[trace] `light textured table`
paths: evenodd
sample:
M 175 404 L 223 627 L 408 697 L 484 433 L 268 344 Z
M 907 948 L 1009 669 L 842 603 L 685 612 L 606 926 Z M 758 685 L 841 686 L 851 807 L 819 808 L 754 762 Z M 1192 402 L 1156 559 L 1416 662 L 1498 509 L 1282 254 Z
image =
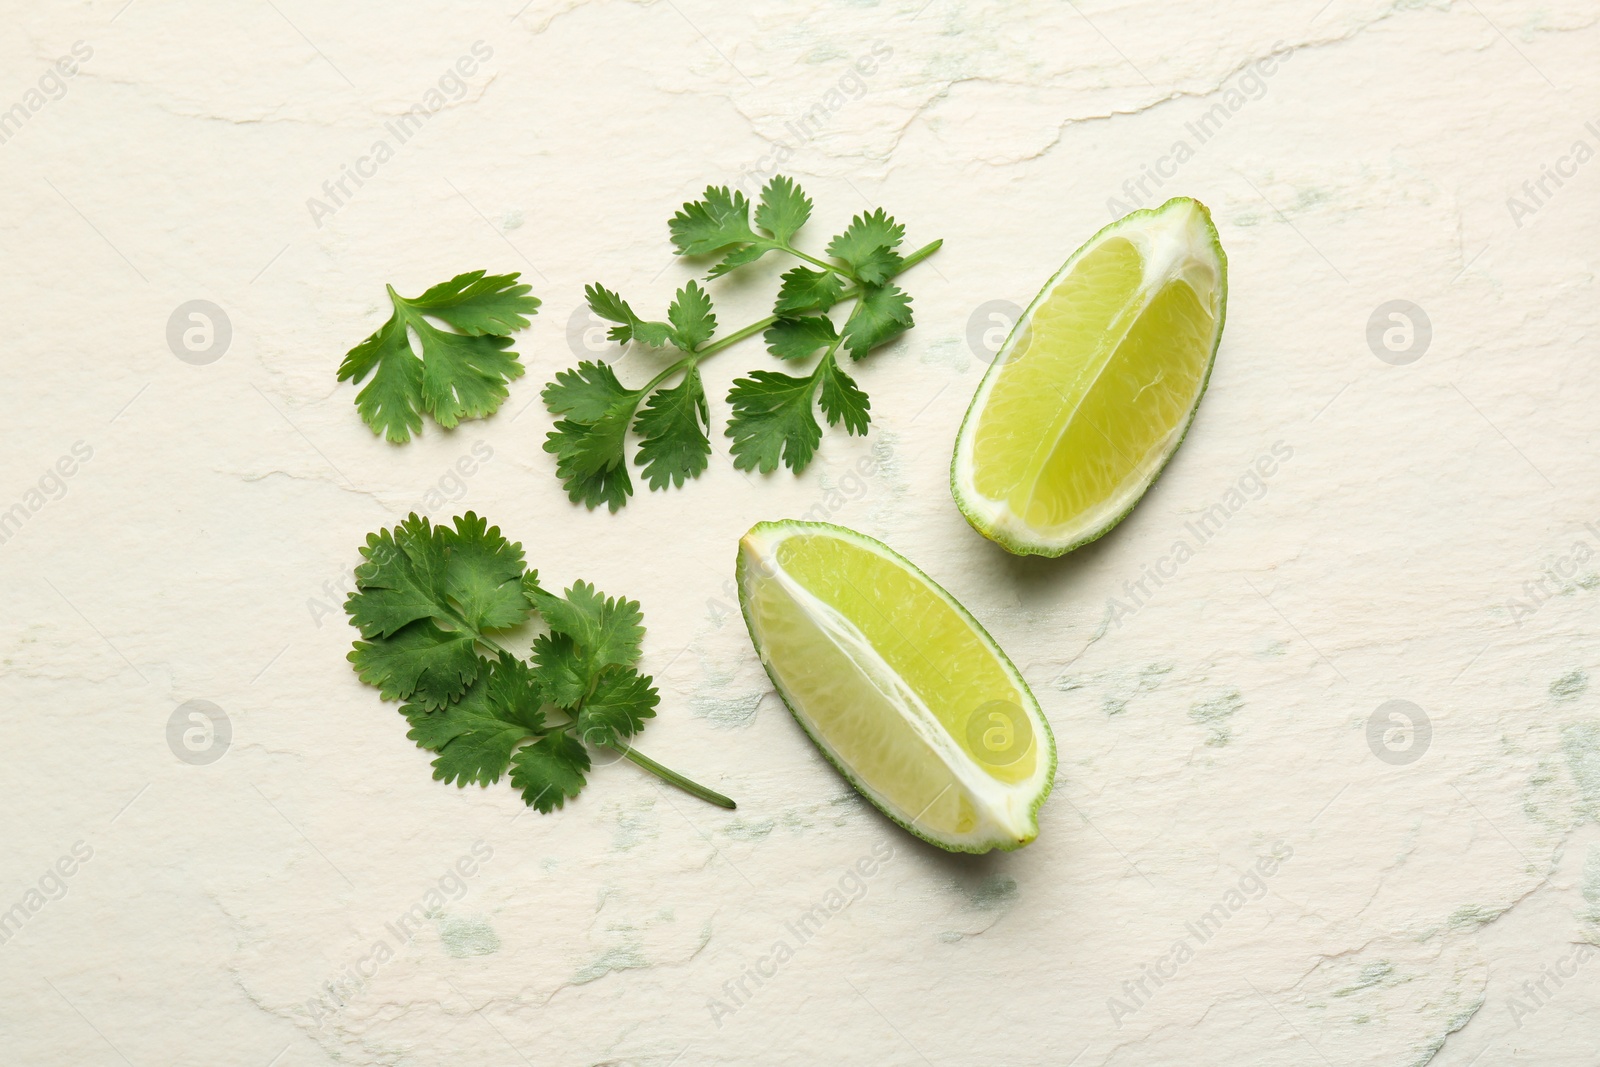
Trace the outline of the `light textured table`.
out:
M 344 5 L 93 0 L 76 6 L 8 4 L 0 62 L 0 261 L 5 313 L 3 702 L 0 1059 L 18 1065 L 641 1064 L 1595 1064 L 1600 1027 L 1600 966 L 1578 945 L 1600 939 L 1600 724 L 1595 685 L 1600 506 L 1595 458 L 1600 14 L 1578 2 L 1282 3 L 591 3 Z M 866 440 L 831 432 L 804 476 L 741 477 L 724 455 L 684 491 L 642 494 L 617 516 L 569 506 L 553 476 L 539 386 L 585 347 L 581 286 L 600 280 L 654 309 L 693 273 L 670 256 L 665 220 L 708 182 L 759 182 L 779 158 L 817 200 L 810 245 L 879 203 L 944 250 L 909 277 L 918 327 L 860 369 L 876 421 Z M 735 540 L 752 523 L 821 506 L 833 520 L 888 540 L 962 599 L 1023 668 L 1054 726 L 1061 766 L 1037 842 L 1016 854 L 949 857 L 888 825 L 828 768 L 773 696 L 728 598 Z M 662 705 L 640 748 L 739 799 L 733 815 L 666 791 L 628 764 L 598 768 L 583 798 L 551 817 L 526 812 L 509 786 L 461 791 L 432 781 L 400 718 L 344 662 L 352 635 L 338 609 L 362 535 L 425 505 L 486 513 L 557 583 L 582 577 L 643 602 Z M 967 528 L 946 489 L 950 445 L 998 322 L 1114 213 L 1180 192 L 1210 205 L 1231 261 L 1227 327 L 1211 387 L 1187 442 L 1153 491 L 1111 536 L 1060 561 L 1012 559 Z M 343 352 L 381 322 L 385 282 L 405 293 L 475 268 L 523 271 L 545 305 L 518 345 L 530 369 L 497 417 L 393 448 L 368 433 L 334 372 Z M 228 737 L 168 742 L 175 709 L 197 699 L 221 709 Z M 715 420 L 732 377 L 772 362 L 753 344 L 706 364 Z M 167 340 L 173 313 L 196 299 L 220 308 L 230 333 Z M 755 317 L 761 288 L 713 284 L 725 324 Z M 828 920 L 797 936 L 798 917 L 821 906 Z M 852 866 L 887 852 L 857 890 Z

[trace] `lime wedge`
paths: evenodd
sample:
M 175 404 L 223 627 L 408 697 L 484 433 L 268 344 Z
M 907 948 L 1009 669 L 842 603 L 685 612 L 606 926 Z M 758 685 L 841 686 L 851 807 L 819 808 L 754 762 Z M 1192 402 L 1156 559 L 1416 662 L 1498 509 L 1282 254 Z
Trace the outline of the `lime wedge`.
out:
M 979 386 L 958 435 L 952 466 L 952 490 L 959 507 L 973 528 L 1015 553 L 1057 556 L 1103 535 L 1120 521 L 1148 489 L 1182 441 L 1205 390 L 1223 328 L 1226 298 L 1226 258 L 1206 207 L 1191 198 L 1174 198 L 1156 209 L 1136 211 L 1104 228 L 1074 253 L 1023 313 Z
M 753 644 L 781 698 L 827 759 L 871 802 L 906 830 L 946 850 L 965 852 L 1018 848 L 1037 837 L 1037 811 L 1051 788 L 1056 761 L 1053 734 L 1022 677 L 992 639 L 953 597 L 892 549 L 865 535 L 832 524 L 785 521 L 757 524 L 742 539 L 736 568 L 741 604 Z

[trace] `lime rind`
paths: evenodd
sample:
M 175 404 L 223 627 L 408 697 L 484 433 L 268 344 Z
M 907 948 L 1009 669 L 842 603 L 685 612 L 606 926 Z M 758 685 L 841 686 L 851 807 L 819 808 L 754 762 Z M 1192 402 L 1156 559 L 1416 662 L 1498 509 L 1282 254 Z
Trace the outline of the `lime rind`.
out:
M 1019 317 L 980 383 L 959 428 L 951 463 L 951 491 L 958 509 L 975 530 L 1014 554 L 1059 557 L 1105 535 L 1127 517 L 1171 461 L 1186 438 L 1206 392 L 1225 325 L 1227 300 L 1227 257 L 1207 206 L 1192 197 L 1175 197 L 1154 208 L 1136 210 L 1104 226 L 1080 246 L 1042 288 Z M 1192 401 L 1164 452 L 1129 492 L 1124 506 L 1073 533 L 1048 540 L 1027 536 L 1013 529 L 1016 523 L 996 522 L 984 513 L 994 504 L 962 481 L 962 465 L 981 411 L 993 382 L 1038 306 L 1048 298 L 1086 254 L 1111 237 L 1125 234 L 1142 224 L 1174 210 L 1192 210 L 1207 234 L 1207 249 L 1215 258 L 1217 272 L 1214 297 L 1215 321 L 1209 353 Z
M 948 852 L 981 854 L 992 850 L 1011 851 L 1022 847 L 1038 837 L 1038 813 L 1053 788 L 1058 760 L 1052 728 L 1022 675 L 998 643 L 958 600 L 919 568 L 884 543 L 848 528 L 827 523 L 796 520 L 760 522 L 748 531 L 736 556 L 736 580 L 743 617 L 763 668 L 793 718 L 835 770 L 888 819 L 917 838 Z M 771 664 L 753 614 L 748 581 L 750 564 L 744 541 L 752 537 L 776 533 L 780 538 L 807 531 L 843 539 L 883 556 L 917 578 L 968 625 L 978 640 L 994 657 L 1023 700 L 1024 707 L 1036 732 L 1036 742 L 1046 758 L 1028 782 L 1036 791 L 1022 811 L 1021 833 L 966 840 L 942 837 L 900 813 L 868 783 L 863 782 L 839 756 L 798 707 L 798 703 Z

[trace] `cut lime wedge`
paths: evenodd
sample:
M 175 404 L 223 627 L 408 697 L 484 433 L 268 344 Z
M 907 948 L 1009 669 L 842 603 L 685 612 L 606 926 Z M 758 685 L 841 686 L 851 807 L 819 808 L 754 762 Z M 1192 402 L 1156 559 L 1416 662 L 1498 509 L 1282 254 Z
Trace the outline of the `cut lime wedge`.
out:
M 828 760 L 872 803 L 908 831 L 949 851 L 974 852 L 1019 848 L 1037 836 L 1037 811 L 1051 788 L 1056 760 L 1052 731 L 1018 671 L 979 624 L 947 592 L 889 547 L 860 533 L 830 524 L 786 521 L 758 524 L 742 538 L 736 567 L 741 603 L 753 644 L 779 695 Z
M 959 508 L 974 528 L 1015 553 L 1057 556 L 1103 535 L 1126 515 L 1153 482 L 1182 441 L 1205 390 L 1223 328 L 1226 296 L 1226 258 L 1206 207 L 1191 198 L 1174 198 L 1156 209 L 1133 212 L 1100 231 L 1070 257 L 1022 315 L 979 386 L 956 440 L 951 487 Z

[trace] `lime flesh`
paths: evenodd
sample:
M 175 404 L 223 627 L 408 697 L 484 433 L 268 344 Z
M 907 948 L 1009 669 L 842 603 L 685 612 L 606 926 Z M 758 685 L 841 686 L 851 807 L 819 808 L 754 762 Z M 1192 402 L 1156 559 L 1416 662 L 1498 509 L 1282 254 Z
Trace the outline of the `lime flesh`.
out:
M 948 593 L 888 547 L 854 531 L 827 524 L 791 521 L 758 524 L 741 541 L 737 570 L 741 603 L 754 645 L 780 696 L 824 754 L 857 789 L 896 822 L 924 839 L 949 850 L 974 852 L 1021 847 L 1037 835 L 1036 811 L 1051 787 L 1056 755 L 1051 730 L 1019 673 L 987 634 Z
M 1175 198 L 1155 210 L 1134 212 L 1101 231 L 1068 259 L 1019 320 L 980 385 L 958 435 L 952 467 L 952 491 L 963 514 L 978 531 L 1018 554 L 1059 555 L 1104 534 L 1123 518 L 1153 482 L 1184 437 L 1207 383 L 1224 322 L 1227 262 L 1205 206 L 1189 198 Z

